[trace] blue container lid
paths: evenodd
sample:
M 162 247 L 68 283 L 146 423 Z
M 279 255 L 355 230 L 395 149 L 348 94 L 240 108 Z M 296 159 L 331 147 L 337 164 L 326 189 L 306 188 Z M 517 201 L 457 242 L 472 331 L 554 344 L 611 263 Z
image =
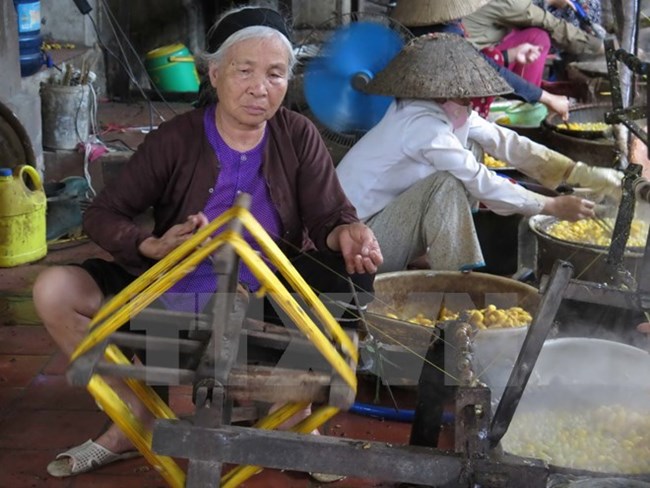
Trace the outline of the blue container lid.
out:
M 0 177 L 5 177 L 14 175 L 12 169 L 8 168 L 0 168 Z

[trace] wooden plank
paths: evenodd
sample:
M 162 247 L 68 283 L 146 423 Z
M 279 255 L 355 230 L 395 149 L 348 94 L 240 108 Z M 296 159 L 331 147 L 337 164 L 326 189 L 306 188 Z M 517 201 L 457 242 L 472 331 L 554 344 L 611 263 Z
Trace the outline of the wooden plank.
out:
M 331 380 L 331 374 L 303 371 L 298 371 L 272 367 L 256 367 L 252 366 L 245 369 L 234 368 L 231 372 L 227 386 L 227 394 L 234 399 L 241 401 L 284 402 L 308 402 L 325 403 L 328 397 Z
M 182 421 L 157 421 L 154 430 L 153 448 L 155 452 L 176 457 L 186 457 L 209 461 L 218 460 L 223 463 L 258 465 L 278 469 L 328 473 L 397 482 L 407 482 L 425 485 L 445 486 L 449 482 L 458 480 L 466 463 L 466 459 L 452 452 L 435 450 L 430 448 L 407 446 L 394 446 L 388 443 L 298 434 L 280 431 L 270 431 L 244 427 L 226 426 L 216 429 L 203 429 Z

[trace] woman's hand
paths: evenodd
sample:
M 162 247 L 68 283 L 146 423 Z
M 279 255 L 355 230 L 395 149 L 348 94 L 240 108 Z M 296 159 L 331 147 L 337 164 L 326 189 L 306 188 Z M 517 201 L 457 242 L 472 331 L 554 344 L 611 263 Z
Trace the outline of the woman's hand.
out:
M 185 222 L 173 226 L 159 238 L 153 237 L 149 237 L 140 243 L 138 250 L 141 254 L 151 259 L 160 260 L 181 244 L 190 238 L 199 229 L 207 225 L 209 222 L 206 216 L 201 212 L 188 216 Z
M 508 49 L 508 58 L 510 62 L 515 62 L 519 64 L 527 64 L 531 63 L 535 61 L 540 57 L 542 49 L 540 46 L 534 45 L 530 43 L 522 43 L 512 48 Z
M 546 215 L 551 215 L 563 220 L 574 221 L 595 217 L 595 202 L 572 195 L 563 195 L 548 199 L 542 211 Z
M 553 111 L 559 114 L 564 122 L 567 122 L 569 119 L 569 110 L 570 106 L 569 99 L 565 96 L 552 94 L 546 91 L 542 91 L 542 95 L 540 98 L 540 102 L 546 105 L 549 110 Z
M 375 273 L 380 265 L 383 263 L 383 258 L 377 241 L 372 230 L 362 223 L 354 223 L 341 225 L 333 229 L 327 237 L 327 245 L 331 250 L 341 252 L 345 261 L 346 270 L 349 274 L 358 273 Z

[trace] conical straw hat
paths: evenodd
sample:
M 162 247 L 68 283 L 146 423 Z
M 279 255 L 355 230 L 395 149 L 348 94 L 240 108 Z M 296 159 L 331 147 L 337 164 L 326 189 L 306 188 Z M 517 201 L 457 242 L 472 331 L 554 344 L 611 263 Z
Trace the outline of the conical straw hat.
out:
M 486 97 L 510 93 L 514 91 L 498 73 L 468 41 L 455 34 L 436 33 L 419 37 L 410 42 L 387 66 L 374 77 L 364 89 L 367 93 L 401 98 L 424 99 L 441 99 Z
M 409 27 L 426 26 L 447 22 L 464 17 L 474 12 L 492 0 L 398 0 L 397 5 L 391 13 L 391 17 L 405 26 Z

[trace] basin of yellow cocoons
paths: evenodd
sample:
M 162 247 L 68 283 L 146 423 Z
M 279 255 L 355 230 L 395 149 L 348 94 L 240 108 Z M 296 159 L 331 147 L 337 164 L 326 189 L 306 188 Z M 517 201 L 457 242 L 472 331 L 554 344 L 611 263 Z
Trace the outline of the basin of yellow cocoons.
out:
M 489 386 L 500 392 L 502 385 L 507 378 L 525 338 L 528 328 L 532 321 L 532 317 L 530 313 L 521 307 L 499 308 L 492 303 L 482 309 L 470 309 L 459 312 L 452 311 L 443 306 L 436 321 L 419 313 L 407 321 L 427 327 L 434 327 L 449 321 L 464 319 L 471 325 L 477 329 L 473 339 L 475 360 L 474 372 Z
M 557 239 L 570 242 L 595 246 L 609 247 L 611 243 L 611 231 L 614 227 L 615 221 L 613 218 L 602 218 L 599 223 L 596 219 L 585 219 L 574 222 L 559 220 L 550 225 L 546 230 L 547 234 Z M 634 218 L 631 224 L 627 247 L 644 247 L 648 231 L 648 223 Z
M 428 327 L 433 327 L 446 321 L 457 320 L 461 319 L 461 313 L 466 315 L 468 323 L 478 329 L 489 329 L 506 328 L 527 327 L 532 321 L 532 316 L 527 311 L 520 307 L 511 307 L 507 309 L 499 309 L 495 305 L 491 304 L 483 309 L 471 309 L 461 312 L 455 312 L 444 307 L 443 306 L 438 318 L 434 320 L 420 313 L 413 317 L 407 319 L 408 322 L 421 325 Z M 399 319 L 397 315 L 388 313 L 388 317 Z
M 622 405 L 605 405 L 596 407 L 577 409 L 545 410 L 522 412 L 511 425 L 502 443 L 504 450 L 515 455 L 540 459 L 557 466 L 597 472 L 631 474 L 642 474 L 650 472 L 650 448 L 647 435 L 650 430 L 650 419 L 647 414 L 647 408 L 639 409 Z
M 609 125 L 603 122 L 584 123 L 582 122 L 569 122 L 567 123 L 561 123 L 557 125 L 558 130 L 559 129 L 577 131 L 604 131 L 608 129 Z
M 528 383 L 501 444 L 506 453 L 541 459 L 557 467 L 606 473 L 627 474 L 642 474 L 645 481 L 650 471 L 650 378 L 647 373 L 650 368 L 650 356 L 646 350 L 615 341 L 581 337 L 563 337 L 545 341 L 536 361 Z M 620 483 L 603 481 L 602 486 L 618 486 L 627 488 L 638 485 L 633 481 L 620 479 Z M 591 479 L 584 486 L 596 486 L 592 476 L 581 474 Z
M 522 308 L 516 306 L 505 309 L 501 309 L 490 303 L 485 309 L 472 309 L 465 311 L 469 324 L 479 329 L 515 328 L 528 326 L 532 322 L 532 318 L 531 314 Z M 461 319 L 461 313 L 454 312 L 443 307 L 440 317 L 440 321 L 457 320 Z
M 497 159 L 492 156 L 488 154 L 485 154 L 484 157 L 483 161 L 485 165 L 489 168 L 502 168 L 509 167 L 507 163 L 501 160 Z

